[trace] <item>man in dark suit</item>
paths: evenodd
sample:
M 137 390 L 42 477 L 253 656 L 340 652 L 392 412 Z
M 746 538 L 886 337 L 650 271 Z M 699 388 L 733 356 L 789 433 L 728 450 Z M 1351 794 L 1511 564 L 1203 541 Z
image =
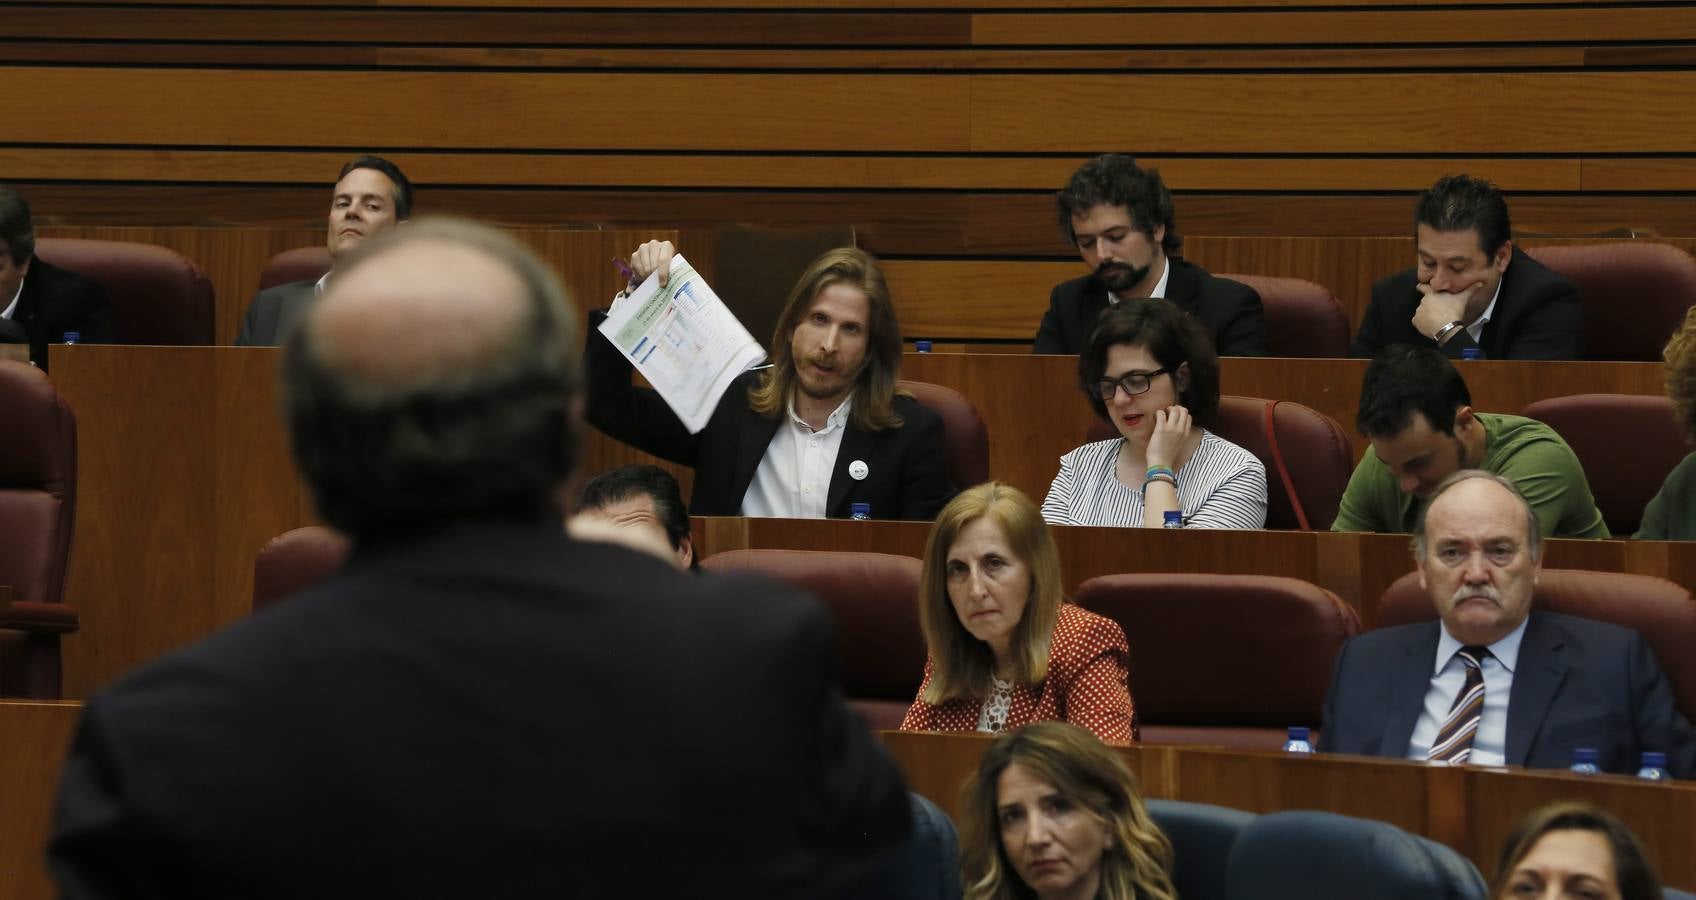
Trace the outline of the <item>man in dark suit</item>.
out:
M 1351 349 L 1353 357 L 1372 357 L 1389 344 L 1401 343 L 1439 347 L 1450 358 L 1460 359 L 1468 348 L 1479 350 L 1483 358 L 1565 360 L 1582 359 L 1582 311 L 1575 285 L 1515 247 L 1505 200 L 1494 184 L 1464 175 L 1444 176 L 1420 196 L 1415 212 L 1418 265 L 1378 282 Z
M 112 340 L 112 315 L 100 284 L 34 257 L 35 239 L 30 209 L 25 198 L 9 188 L 0 187 L 0 320 L 7 320 L 14 327 L 0 326 L 0 333 L 28 342 L 28 360 L 45 370 L 48 363 L 47 344 L 63 342 L 68 334 L 77 334 L 76 340 L 87 343 L 103 343 Z
M 871 518 L 930 520 L 956 492 L 947 475 L 941 418 L 897 390 L 902 349 L 899 327 L 881 271 L 867 253 L 848 246 L 826 252 L 805 271 L 779 318 L 768 366 L 747 372 L 732 383 L 702 431 L 692 435 L 656 392 L 632 387 L 630 362 L 596 328 L 604 316 L 593 314 L 587 350 L 588 420 L 607 435 L 651 454 L 696 469 L 690 507 L 695 515 L 734 515 L 812 518 L 849 518 L 854 503 L 869 503 Z M 632 288 L 656 270 L 666 283 L 675 249 L 669 242 L 649 241 L 631 256 Z
M 383 157 L 364 155 L 351 160 L 340 170 L 328 216 L 327 243 L 333 269 L 317 279 L 291 282 L 261 290 L 251 302 L 235 342 L 237 346 L 278 346 L 312 301 L 323 293 L 333 274 L 337 260 L 360 243 L 409 219 L 412 203 L 412 185 L 398 166 Z
M 1139 168 L 1130 157 L 1110 153 L 1085 163 L 1057 195 L 1061 227 L 1093 273 L 1055 286 L 1032 348 L 1038 354 L 1080 354 L 1103 310 L 1123 299 L 1165 298 L 1199 320 L 1213 339 L 1219 356 L 1264 356 L 1269 353 L 1261 299 L 1253 289 L 1238 282 L 1214 277 L 1203 269 L 1176 256 L 1183 242 L 1176 230 L 1173 199 L 1156 170 Z
M 1566 769 L 1576 748 L 1594 748 L 1605 772 L 1635 772 L 1643 751 L 1664 751 L 1676 778 L 1696 773 L 1696 732 L 1676 708 L 1668 682 L 1643 638 L 1629 628 L 1530 609 L 1540 566 L 1540 533 L 1533 510 L 1508 480 L 1478 470 L 1462 470 L 1438 486 L 1413 536 L 1421 586 L 1430 593 L 1441 621 L 1373 630 L 1349 640 L 1341 649 L 1324 710 L 1320 751 L 1459 763 Z
M 695 578 L 647 554 L 568 538 L 561 499 L 575 466 L 579 372 L 577 314 L 547 266 L 511 238 L 484 226 L 445 221 L 419 224 L 359 249 L 302 321 L 283 354 L 284 407 L 297 460 L 323 519 L 354 539 L 343 571 L 197 645 L 146 666 L 90 700 L 64 772 L 49 861 L 65 897 L 462 897 L 811 896 L 906 837 L 911 814 L 898 772 L 843 702 L 835 682 L 831 619 L 818 602 L 788 587 L 742 577 Z

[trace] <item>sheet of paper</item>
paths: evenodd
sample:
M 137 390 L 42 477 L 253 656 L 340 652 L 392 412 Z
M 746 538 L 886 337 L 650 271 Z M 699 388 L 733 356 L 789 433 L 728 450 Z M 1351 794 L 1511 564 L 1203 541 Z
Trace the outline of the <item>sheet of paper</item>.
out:
M 600 329 L 657 391 L 692 434 L 703 430 L 732 380 L 765 358 L 765 351 L 681 254 L 672 258 L 669 282 L 662 290 L 655 271 L 634 292 L 613 305 Z

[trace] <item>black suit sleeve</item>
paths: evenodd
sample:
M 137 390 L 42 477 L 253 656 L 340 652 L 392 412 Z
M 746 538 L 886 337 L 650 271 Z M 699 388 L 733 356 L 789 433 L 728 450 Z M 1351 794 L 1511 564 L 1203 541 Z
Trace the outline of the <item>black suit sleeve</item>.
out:
M 1521 324 L 1516 328 L 1512 342 L 1500 353 L 1500 358 L 1520 360 L 1580 360 L 1584 358 L 1583 341 L 1583 310 L 1575 285 L 1563 278 L 1555 282 L 1534 309 L 1526 310 Z
M 1217 334 L 1217 352 L 1220 356 L 1265 357 L 1270 351 L 1264 320 L 1263 300 L 1254 289 L 1246 285 L 1226 279 L 1214 279 L 1216 285 L 1231 287 L 1229 291 L 1219 291 L 1218 303 L 1224 308 L 1220 311 L 1222 325 Z
M 931 521 L 957 492 L 948 475 L 944 434 L 940 417 L 925 409 L 922 415 L 914 415 L 907 427 L 916 429 L 902 468 L 901 503 L 900 518 L 906 520 Z
M 1399 282 L 1393 278 L 1378 282 L 1373 286 L 1371 299 L 1350 348 L 1350 356 L 1357 358 L 1372 358 L 1388 344 L 1393 342 L 1392 335 L 1383 321 L 1385 311 L 1391 309 L 1396 305 L 1390 295 L 1392 286 Z
M 139 807 L 142 800 L 133 781 L 134 770 L 123 762 L 119 743 L 103 723 L 101 702 L 97 699 L 87 707 L 62 773 L 47 861 L 63 898 L 158 898 L 187 895 L 170 882 L 171 871 L 188 871 L 189 861 L 176 856 L 151 816 Z
M 847 705 L 838 687 L 835 633 L 828 614 L 814 601 L 796 604 L 805 609 L 796 625 L 796 638 L 789 643 L 785 670 L 803 675 L 803 703 L 796 708 L 813 711 L 810 785 L 815 794 L 804 807 L 809 817 L 803 821 L 807 842 L 825 859 L 866 859 L 907 839 L 912 826 L 910 805 L 900 773 L 857 715 Z
M 1034 341 L 1033 354 L 1071 354 L 1078 351 L 1066 347 L 1062 329 L 1062 316 L 1061 285 L 1054 288 L 1051 292 L 1049 307 L 1042 319 Z
M 1661 751 L 1667 754 L 1669 771 L 1674 778 L 1684 780 L 1696 775 L 1696 731 L 1676 706 L 1669 682 L 1650 648 L 1641 635 L 1634 632 L 1631 637 L 1627 663 L 1635 715 L 1636 742 L 1640 751 Z
M 113 329 L 112 312 L 101 285 L 93 280 L 87 280 L 84 289 L 79 292 L 74 304 L 72 315 L 65 330 L 78 332 L 83 343 L 110 343 L 113 339 Z
M 1342 675 L 1346 666 L 1345 660 L 1352 644 L 1352 640 L 1344 642 L 1338 652 L 1334 665 L 1332 681 L 1325 698 L 1322 709 L 1321 730 L 1315 750 L 1322 753 L 1336 752 L 1339 735 L 1335 727 L 1336 719 L 1336 706 L 1342 683 Z
M 699 435 L 692 435 L 661 397 L 651 389 L 634 387 L 631 380 L 632 366 L 597 328 L 605 318 L 604 312 L 591 313 L 585 352 L 587 386 L 586 417 L 593 426 L 615 439 L 648 453 L 679 464 L 693 466 L 699 450 Z

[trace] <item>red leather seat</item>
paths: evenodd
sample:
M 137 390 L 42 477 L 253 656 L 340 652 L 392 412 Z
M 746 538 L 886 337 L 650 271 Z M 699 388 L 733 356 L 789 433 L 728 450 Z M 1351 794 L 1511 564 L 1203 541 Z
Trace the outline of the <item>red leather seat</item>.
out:
M 114 344 L 210 346 L 215 341 L 213 284 L 192 261 L 165 247 L 129 242 L 41 237 L 36 243 L 36 255 L 56 266 L 81 274 L 99 283 L 112 310 Z
M 268 607 L 287 596 L 323 581 L 340 569 L 348 553 L 349 543 L 345 537 L 325 526 L 307 526 L 289 531 L 271 540 L 260 551 L 255 561 L 252 606 L 255 611 Z
M 1584 349 L 1588 359 L 1658 361 L 1664 346 L 1681 324 L 1686 310 L 1696 301 L 1696 260 L 1680 249 L 1665 244 L 1626 241 L 1591 245 L 1541 246 L 1527 249 L 1527 254 L 1575 283 L 1584 312 Z
M 1539 400 L 1526 406 L 1522 415 L 1545 422 L 1566 440 L 1581 463 L 1595 499 L 1612 534 L 1627 537 L 1638 529 L 1645 508 L 1669 474 L 1690 451 L 1685 430 L 1678 422 L 1672 401 L 1666 397 L 1616 394 L 1583 394 Z
M 1665 579 L 1635 574 L 1543 568 L 1533 595 L 1533 609 L 1577 616 L 1624 626 L 1638 631 L 1649 643 L 1667 676 L 1681 710 L 1687 718 L 1696 719 L 1696 645 L 1696 606 L 1686 588 Z M 1438 616 L 1429 594 L 1418 585 L 1418 572 L 1412 572 L 1398 579 L 1383 595 L 1377 614 L 1375 628 L 1435 620 Z
M 317 246 L 287 250 L 277 254 L 267 263 L 260 276 L 259 290 L 297 281 L 316 281 L 331 269 L 332 261 L 326 246 Z
M 927 652 L 918 622 L 917 599 L 921 562 L 911 557 L 877 553 L 783 550 L 735 550 L 713 554 L 702 561 L 702 567 L 712 572 L 759 575 L 801 587 L 821 599 L 832 611 L 837 632 L 842 681 L 846 696 L 873 729 L 896 729 L 921 685 Z
M 949 477 L 956 487 L 963 490 L 989 480 L 989 441 L 987 427 L 974 404 L 961 393 L 951 388 L 930 383 L 904 380 L 897 383 L 899 387 L 910 392 L 918 403 L 942 417 Z
M 1268 481 L 1267 529 L 1327 530 L 1335 518 L 1354 463 L 1348 437 L 1336 420 L 1297 402 L 1227 395 L 1221 397 L 1218 411 L 1205 426 L 1214 433 L 1254 454 L 1265 465 Z M 1098 441 L 1118 436 L 1112 424 L 1098 420 L 1093 421 L 1085 440 Z
M 1280 748 L 1291 725 L 1319 726 L 1337 652 L 1344 641 L 1361 630 L 1356 612 L 1333 593 L 1304 581 L 1283 577 L 1194 573 L 1147 573 L 1100 576 L 1082 583 L 1074 599 L 1080 606 L 1117 621 L 1124 630 L 1130 646 L 1130 686 L 1146 742 L 1210 744 L 1247 748 Z
M 1262 299 L 1270 357 L 1343 358 L 1349 355 L 1351 332 L 1347 312 L 1328 288 L 1313 282 L 1295 278 L 1237 274 L 1220 274 L 1216 276 L 1245 284 L 1255 289 Z
M 25 364 L 0 360 L 0 409 L 4 409 L 4 438 L 0 440 L 0 586 L 10 586 L 12 602 L 0 612 L 0 697 L 54 699 L 61 695 L 60 635 L 77 630 L 78 614 L 62 601 L 75 517 L 77 466 L 77 435 L 74 415 L 42 371 Z

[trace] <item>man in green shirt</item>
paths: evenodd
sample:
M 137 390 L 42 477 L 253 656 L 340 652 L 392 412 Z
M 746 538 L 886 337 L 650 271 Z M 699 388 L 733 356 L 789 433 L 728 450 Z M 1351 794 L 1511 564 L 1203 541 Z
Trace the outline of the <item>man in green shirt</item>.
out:
M 1481 469 L 1512 480 L 1534 509 L 1544 537 L 1610 537 L 1577 458 L 1563 439 L 1544 423 L 1522 417 L 1474 412 L 1465 382 L 1452 363 L 1436 348 L 1392 345 L 1377 355 L 1366 370 L 1356 427 L 1372 443 L 1350 478 L 1332 531 L 1412 532 L 1418 514 L 1432 490 L 1451 473 L 1461 469 Z

